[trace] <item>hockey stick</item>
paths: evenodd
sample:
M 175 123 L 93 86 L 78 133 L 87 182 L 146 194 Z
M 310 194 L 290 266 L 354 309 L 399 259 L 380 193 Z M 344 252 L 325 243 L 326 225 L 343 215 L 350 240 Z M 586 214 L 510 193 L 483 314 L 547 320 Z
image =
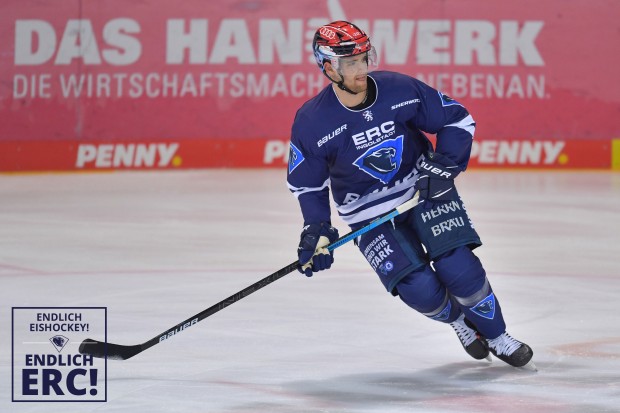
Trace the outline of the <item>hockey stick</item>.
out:
M 183 321 L 143 343 L 135 345 L 121 345 L 99 341 L 87 338 L 80 344 L 79 352 L 93 357 L 126 360 L 167 339 L 194 325 L 199 322 L 271 283 L 296 270 L 300 264 L 297 260 L 244 289 L 195 315 Z M 413 198 L 405 202 L 388 213 L 357 230 L 346 234 L 327 246 L 327 250 L 332 251 L 346 243 L 414 207 L 418 202 L 419 194 L 417 191 Z

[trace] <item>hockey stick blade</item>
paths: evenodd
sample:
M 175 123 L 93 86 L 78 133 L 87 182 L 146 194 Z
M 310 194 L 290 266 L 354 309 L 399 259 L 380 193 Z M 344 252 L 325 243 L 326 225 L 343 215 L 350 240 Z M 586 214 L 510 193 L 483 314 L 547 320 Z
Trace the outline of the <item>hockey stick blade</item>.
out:
M 166 340 L 225 308 L 292 272 L 298 268 L 299 262 L 295 261 L 290 264 L 214 305 L 172 327 L 146 342 L 136 345 L 124 345 L 102 342 L 88 338 L 83 341 L 79 347 L 79 353 L 99 358 L 106 358 L 116 360 L 126 360 L 161 342 Z M 405 202 L 388 213 L 376 219 L 360 229 L 351 232 L 341 237 L 326 247 L 330 252 L 337 248 L 412 208 L 418 204 L 419 192 L 416 192 L 412 199 Z
M 143 350 L 142 345 L 129 345 L 129 346 L 107 343 L 91 339 L 86 339 L 79 345 L 79 352 L 83 354 L 91 355 L 98 358 L 105 358 L 119 360 L 125 360 L 130 358 L 141 352 Z

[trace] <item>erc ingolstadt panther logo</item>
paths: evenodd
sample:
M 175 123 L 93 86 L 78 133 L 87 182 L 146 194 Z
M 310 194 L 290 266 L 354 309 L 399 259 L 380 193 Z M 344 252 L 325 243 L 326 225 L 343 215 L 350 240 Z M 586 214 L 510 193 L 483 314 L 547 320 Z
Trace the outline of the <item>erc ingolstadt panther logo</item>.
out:
M 387 184 L 399 170 L 402 161 L 403 145 L 403 135 L 393 139 L 384 141 L 368 150 L 353 162 L 358 168 L 384 183 Z

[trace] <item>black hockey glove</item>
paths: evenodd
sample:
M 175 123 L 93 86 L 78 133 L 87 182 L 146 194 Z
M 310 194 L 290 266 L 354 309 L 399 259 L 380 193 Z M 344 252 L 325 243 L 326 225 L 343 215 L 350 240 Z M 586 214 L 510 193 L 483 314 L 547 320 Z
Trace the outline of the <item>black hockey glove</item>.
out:
M 306 225 L 301 234 L 298 250 L 299 264 L 298 270 L 308 277 L 312 276 L 314 272 L 329 269 L 334 260 L 333 253 L 328 251 L 325 246 L 335 241 L 339 238 L 338 230 L 328 223 L 324 222 L 323 223 Z
M 428 200 L 432 202 L 446 202 L 454 199 L 456 192 L 454 184 L 454 180 L 460 172 L 460 168 L 449 158 L 438 153 L 429 152 L 428 154 L 422 154 L 419 159 L 416 166 L 420 174 L 416 183 L 416 187 L 420 192 L 420 199 Z

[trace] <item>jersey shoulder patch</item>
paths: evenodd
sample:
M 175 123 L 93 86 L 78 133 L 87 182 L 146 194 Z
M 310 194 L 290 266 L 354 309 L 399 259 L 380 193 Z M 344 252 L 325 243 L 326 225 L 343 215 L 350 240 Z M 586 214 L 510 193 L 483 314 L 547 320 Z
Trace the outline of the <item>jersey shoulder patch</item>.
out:
M 460 103 L 447 95 L 442 93 L 443 92 L 438 91 L 439 96 L 443 107 L 454 105 L 458 105 L 462 106 Z
M 302 163 L 305 159 L 301 151 L 291 142 L 290 145 L 289 155 L 288 172 L 289 174 L 293 172 L 294 169 Z

